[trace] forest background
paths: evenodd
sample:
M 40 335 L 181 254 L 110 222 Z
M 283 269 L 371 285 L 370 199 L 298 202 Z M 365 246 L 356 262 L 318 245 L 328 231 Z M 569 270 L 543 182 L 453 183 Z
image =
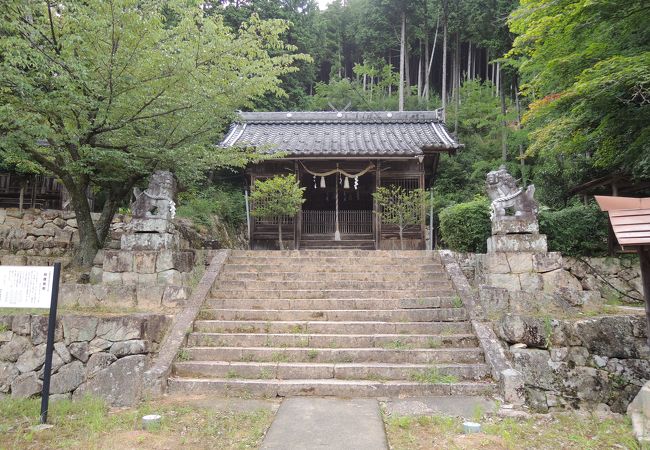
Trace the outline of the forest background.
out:
M 433 226 L 443 232 L 436 240 L 445 242 L 445 231 L 460 233 L 461 242 L 455 244 L 457 250 L 484 251 L 484 235 L 489 232 L 487 201 L 484 197 L 485 174 L 503 164 L 524 185 L 534 183 L 542 207 L 541 228 L 551 235 L 551 249 L 573 253 L 594 254 L 606 251 L 607 222 L 590 201 L 594 193 L 640 196 L 650 195 L 650 5 L 644 0 L 337 0 L 320 9 L 315 0 L 225 0 L 200 3 L 204 16 L 249 33 L 251 17 L 287 21 L 278 37 L 284 43 L 267 47 L 270 57 L 283 58 L 299 70 L 278 70 L 279 85 L 271 80 L 261 96 L 247 91 L 244 108 L 259 111 L 318 110 L 429 110 L 444 107 L 447 126 L 464 146 L 456 155 L 443 157 L 433 186 L 434 209 Z M 235 228 L 245 222 L 241 169 L 212 170 L 206 180 L 187 185 L 178 211 L 207 226 L 215 213 Z M 218 141 L 234 114 L 218 105 L 220 113 L 213 140 Z M 457 227 L 471 218 L 477 219 L 465 229 Z M 593 184 L 592 189 L 579 191 L 587 182 Z
M 504 164 L 523 185 L 534 183 L 542 206 L 542 228 L 551 235 L 551 245 L 570 253 L 604 253 L 607 223 L 586 194 L 649 195 L 650 182 L 650 6 L 642 0 L 623 1 L 619 0 L 335 0 L 322 11 L 314 0 L 239 0 L 216 3 L 208 10 L 235 28 L 255 11 L 263 18 L 281 18 L 292 23 L 284 38 L 314 59 L 299 62 L 300 71 L 283 76 L 286 97 L 268 96 L 256 101 L 257 110 L 397 110 L 399 106 L 400 57 L 403 53 L 404 110 L 445 108 L 448 127 L 465 146 L 457 155 L 443 158 L 433 187 L 436 212 L 433 225 L 439 227 L 438 214 L 446 208 L 466 217 L 485 217 L 484 182 L 486 173 Z M 470 233 L 459 249 L 482 250 L 486 225 Z M 594 180 L 614 181 L 579 193 L 576 188 Z M 597 245 L 579 245 L 583 237 Z

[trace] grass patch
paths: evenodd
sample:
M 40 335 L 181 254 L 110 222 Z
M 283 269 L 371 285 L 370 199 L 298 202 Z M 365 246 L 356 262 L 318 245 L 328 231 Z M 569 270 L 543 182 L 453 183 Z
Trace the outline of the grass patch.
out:
M 376 373 L 369 373 L 365 378 L 365 380 L 379 382 L 384 382 L 389 380 L 388 378 L 380 375 Z
M 405 342 L 399 339 L 391 341 L 382 344 L 382 346 L 385 349 L 399 350 L 403 350 L 412 348 L 412 345 Z
M 492 416 L 481 418 L 482 434 L 464 435 L 462 429 L 463 419 L 443 416 L 410 416 L 384 417 L 390 448 L 394 450 L 411 450 L 439 448 L 444 449 L 577 449 L 649 449 L 639 445 L 633 436 L 629 419 L 623 416 L 615 419 L 603 419 L 593 416 L 567 412 L 527 419 L 515 419 Z
M 440 341 L 433 338 L 429 338 L 426 342 L 426 348 L 431 349 L 435 349 L 440 348 L 442 344 L 441 343 Z
M 307 358 L 311 361 L 315 360 L 318 357 L 319 353 L 317 350 L 312 349 L 307 352 Z
M 232 449 L 257 448 L 272 419 L 272 413 L 267 410 L 258 410 L 251 412 L 234 412 L 216 411 L 205 406 L 196 406 L 186 401 L 168 401 L 146 402 L 134 408 L 112 410 L 101 400 L 88 397 L 74 402 L 65 400 L 51 403 L 48 420 L 55 427 L 37 432 L 30 428 L 38 423 L 41 399 L 17 399 L 5 398 L 0 401 L 0 449 L 52 449 L 67 448 L 84 449 L 161 448 Z M 141 416 L 153 413 L 162 414 L 161 427 L 154 431 L 141 431 Z
M 288 362 L 289 358 L 285 353 L 281 352 L 276 352 L 272 353 L 271 358 L 270 358 L 272 362 Z
M 180 361 L 189 361 L 191 358 L 191 356 L 188 350 L 184 348 L 180 349 L 177 355 L 177 360 Z
M 453 297 L 451 301 L 451 306 L 454 308 L 459 308 L 463 306 L 463 302 L 461 298 L 457 295 Z
M 305 332 L 307 331 L 300 325 L 295 325 L 289 328 L 289 333 L 296 334 L 306 333 Z
M 453 375 L 446 375 L 440 373 L 437 367 L 432 367 L 422 371 L 412 372 L 410 375 L 410 379 L 416 382 L 434 384 L 449 384 L 454 383 L 458 381 L 457 377 Z

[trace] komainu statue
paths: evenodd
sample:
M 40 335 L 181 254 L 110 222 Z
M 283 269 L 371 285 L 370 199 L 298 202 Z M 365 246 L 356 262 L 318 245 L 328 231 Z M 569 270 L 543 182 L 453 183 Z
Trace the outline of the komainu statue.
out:
M 527 189 L 519 188 L 514 178 L 508 172 L 503 165 L 498 170 L 489 172 L 486 178 L 487 193 L 491 200 L 491 219 L 494 221 L 507 216 L 511 216 L 514 214 L 507 214 L 508 209 L 512 209 L 516 218 L 537 220 L 538 204 L 534 199 L 534 195 L 535 189 L 534 185 L 529 185 Z

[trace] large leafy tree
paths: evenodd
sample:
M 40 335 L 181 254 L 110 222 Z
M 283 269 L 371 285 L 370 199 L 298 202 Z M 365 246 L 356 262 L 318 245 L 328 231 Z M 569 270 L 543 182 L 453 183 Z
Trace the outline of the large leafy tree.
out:
M 617 173 L 637 179 L 650 179 L 650 6 L 643 0 L 614 0 L 604 1 L 576 0 L 523 0 L 510 19 L 511 29 L 518 34 L 509 57 L 516 59 L 524 82 L 524 91 L 533 102 L 525 118 L 531 131 L 529 154 L 538 157 L 540 168 L 548 169 L 547 160 L 567 173 L 581 173 L 588 177 L 604 174 Z
M 132 187 L 156 169 L 171 169 L 183 180 L 197 179 L 208 168 L 220 166 L 242 166 L 252 155 L 214 148 L 233 110 L 250 105 L 251 100 L 269 92 L 282 96 L 279 77 L 294 70 L 293 62 L 303 57 L 289 53 L 295 49 L 283 43 L 279 37 L 286 29 L 286 24 L 278 20 L 263 21 L 252 15 L 235 33 L 217 16 L 206 16 L 199 0 L 98 0 L 51 2 L 31 0 L 4 0 L 0 13 L 0 151 L 3 159 L 11 161 L 29 161 L 60 178 L 70 194 L 79 225 L 80 243 L 74 262 L 82 266 L 89 266 L 105 238 L 116 209 L 130 194 Z M 105 198 L 101 218 L 94 224 L 86 193 L 91 189 L 100 190 Z

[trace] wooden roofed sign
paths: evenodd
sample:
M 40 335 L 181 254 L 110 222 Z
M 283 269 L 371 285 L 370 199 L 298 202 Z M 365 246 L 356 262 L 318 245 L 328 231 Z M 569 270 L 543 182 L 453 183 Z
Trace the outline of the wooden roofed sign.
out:
M 636 248 L 639 256 L 646 315 L 647 329 L 647 341 L 650 346 L 650 198 L 639 198 L 604 196 L 595 196 L 600 208 L 604 211 L 608 212 L 613 229 L 619 244 L 624 248 Z
M 645 246 L 650 246 L 650 197 L 646 198 L 617 197 L 611 196 L 595 196 L 597 202 L 602 210 L 608 212 L 613 229 L 619 244 L 625 249 L 632 247 Z

